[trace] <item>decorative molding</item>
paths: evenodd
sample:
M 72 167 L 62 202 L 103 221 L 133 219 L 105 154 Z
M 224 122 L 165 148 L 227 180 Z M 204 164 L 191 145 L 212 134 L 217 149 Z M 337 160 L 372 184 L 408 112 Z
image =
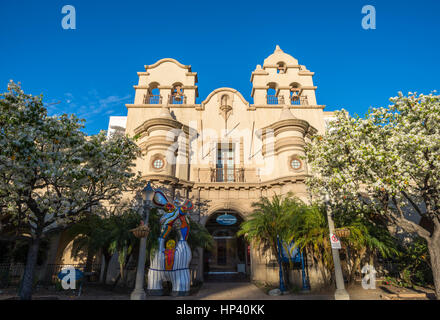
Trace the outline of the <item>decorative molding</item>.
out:
M 270 75 L 268 74 L 270 73 L 262 69 L 257 69 L 259 70 L 256 70 L 252 72 L 250 82 L 253 82 L 254 78 L 254 76 L 261 76 L 259 75 L 264 76 Z
M 201 109 L 204 110 L 205 106 L 211 99 L 214 95 L 222 91 L 231 92 L 238 95 L 239 97 L 246 106 L 249 107 L 249 102 L 245 100 L 241 93 L 239 91 L 232 88 L 231 88 L 223 87 L 225 88 L 220 88 L 216 89 L 209 94 L 207 98 L 203 101 L 201 105 Z
M 134 85 L 133 88 L 138 89 L 148 89 L 151 87 L 147 85 Z M 160 85 L 156 87 L 159 89 L 173 89 L 173 86 L 165 85 Z M 198 89 L 198 86 L 184 86 L 183 84 L 182 89 Z
M 301 175 L 286 176 L 271 180 L 260 182 L 251 183 L 243 182 L 216 182 L 202 183 L 198 182 L 193 185 L 193 189 L 207 190 L 212 189 L 218 190 L 237 189 L 243 189 L 247 190 L 252 189 L 258 190 L 259 189 L 270 189 L 275 186 L 289 184 L 303 183 L 309 175 L 303 174 L 299 174 Z
M 126 104 L 125 106 L 128 108 L 158 108 L 158 109 L 162 108 L 162 104 Z M 198 109 L 197 108 L 200 108 L 201 105 L 197 104 L 184 104 L 174 105 L 170 104 L 167 106 L 171 109 L 191 108 L 195 108 L 197 111 Z
M 208 190 L 212 189 L 217 190 L 227 190 L 231 189 L 238 190 L 265 190 L 270 189 L 273 187 L 288 184 L 305 183 L 305 179 L 311 176 L 303 172 L 303 174 L 299 174 L 280 177 L 275 179 L 259 182 L 252 183 L 242 182 L 193 182 L 186 180 L 177 178 L 174 176 L 163 174 L 151 174 L 143 175 L 142 178 L 147 181 L 165 183 L 169 184 L 175 187 L 181 187 L 199 190 Z
M 280 149 L 289 148 L 301 147 L 303 149 L 305 145 L 305 141 L 304 138 L 293 136 L 295 137 L 286 137 L 277 139 L 274 146 L 275 152 L 279 152 Z
M 315 74 L 315 72 L 307 71 L 300 71 L 299 70 L 298 75 L 305 76 L 314 76 Z
M 167 150 L 171 145 L 175 143 L 175 141 L 173 140 L 167 139 L 167 136 L 155 136 L 153 137 L 149 137 L 148 140 L 141 143 L 139 145 L 142 151 L 148 150 L 151 146 L 159 147 L 161 146 L 163 150 Z
M 265 70 L 267 68 L 278 68 L 278 65 L 277 64 L 271 65 L 273 64 L 263 64 L 263 69 Z M 301 69 L 301 65 L 286 65 L 286 67 L 287 69 L 292 68 Z
M 256 134 L 260 139 L 264 139 L 268 131 L 273 132 L 275 137 L 280 133 L 287 131 L 297 131 L 302 133 L 303 137 L 306 136 L 310 129 L 313 128 L 307 121 L 299 119 L 287 119 L 285 120 L 281 120 L 274 123 L 261 129 L 257 130 Z
M 191 71 L 191 66 L 189 65 L 184 65 L 177 61 L 177 60 L 170 58 L 165 58 L 160 60 L 159 60 L 155 63 L 151 65 L 146 65 L 144 66 L 146 70 L 155 68 L 161 64 L 167 62 L 171 62 L 175 64 L 180 67 L 180 68 L 189 70 L 190 73 Z
M 287 106 L 291 109 L 323 109 L 327 106 L 323 105 L 289 105 Z M 262 105 L 257 105 L 253 104 L 249 106 L 250 108 L 273 109 L 282 109 L 283 107 L 283 105 L 266 105 L 268 104 Z
M 170 128 L 181 129 L 187 134 L 189 133 L 189 127 L 185 125 L 184 125 L 178 121 L 173 119 L 159 118 L 154 118 L 146 120 L 142 125 L 141 125 L 134 129 L 135 134 L 140 134 L 144 132 L 145 131 L 149 133 L 152 129 L 152 127 L 157 127 L 154 129 L 159 130 L 166 130 Z

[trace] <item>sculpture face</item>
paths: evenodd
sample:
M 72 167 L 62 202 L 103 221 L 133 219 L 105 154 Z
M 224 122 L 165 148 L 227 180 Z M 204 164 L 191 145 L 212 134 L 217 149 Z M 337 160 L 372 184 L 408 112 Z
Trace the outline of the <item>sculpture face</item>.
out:
M 153 198 L 153 202 L 156 206 L 161 207 L 165 206 L 168 202 L 168 201 L 165 195 L 160 191 L 155 191 Z
M 166 245 L 166 249 L 171 250 L 173 250 L 175 247 L 175 241 L 171 239 L 167 241 Z

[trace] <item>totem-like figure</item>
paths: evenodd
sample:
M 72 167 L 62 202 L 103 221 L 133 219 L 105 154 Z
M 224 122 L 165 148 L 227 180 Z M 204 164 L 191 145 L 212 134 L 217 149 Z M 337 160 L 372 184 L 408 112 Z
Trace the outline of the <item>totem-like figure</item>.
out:
M 172 295 L 181 296 L 188 295 L 190 290 L 190 274 L 189 265 L 192 257 L 190 248 L 187 242 L 189 231 L 189 226 L 187 213 L 193 209 L 193 205 L 191 201 L 187 200 L 181 207 L 178 202 L 171 203 L 161 191 L 155 191 L 153 199 L 154 204 L 165 212 L 160 221 L 161 225 L 161 234 L 159 238 L 159 247 L 151 261 L 150 268 L 148 274 L 148 285 L 147 290 L 150 295 L 163 295 L 162 281 L 171 281 L 172 285 Z M 169 240 L 166 244 L 165 249 L 165 241 L 171 230 L 173 225 L 176 220 L 180 220 L 180 238 L 176 247 L 174 240 Z

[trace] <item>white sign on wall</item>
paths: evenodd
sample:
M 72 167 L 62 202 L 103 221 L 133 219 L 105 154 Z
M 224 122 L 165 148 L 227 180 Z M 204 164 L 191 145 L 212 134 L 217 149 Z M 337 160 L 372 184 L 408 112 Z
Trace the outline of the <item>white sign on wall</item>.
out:
M 330 235 L 331 245 L 332 249 L 341 249 L 341 244 L 339 238 L 335 235 L 337 234 L 332 234 Z

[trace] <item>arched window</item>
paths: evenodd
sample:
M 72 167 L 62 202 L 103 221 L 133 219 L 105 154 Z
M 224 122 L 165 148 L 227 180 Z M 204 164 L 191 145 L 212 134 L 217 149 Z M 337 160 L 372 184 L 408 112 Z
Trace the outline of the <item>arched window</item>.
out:
M 300 84 L 295 82 L 295 83 L 290 84 L 290 97 L 291 105 L 299 105 L 303 104 L 301 102 L 302 96 L 301 98 L 302 92 L 301 86 Z
M 277 87 L 276 83 L 270 83 L 266 86 L 268 86 L 267 93 L 267 104 L 270 105 L 275 105 L 279 104 L 279 100 L 277 94 Z
M 183 86 L 181 83 L 178 83 L 174 84 L 171 92 L 170 103 L 171 104 L 186 104 L 186 97 L 184 94 Z
M 223 95 L 221 98 L 221 106 L 223 107 L 228 106 L 228 101 L 229 99 L 228 95 Z
M 287 68 L 285 63 L 283 62 L 278 62 L 277 65 L 277 73 L 279 74 L 283 74 L 287 72 Z
M 162 98 L 160 94 L 159 85 L 160 84 L 156 82 L 152 82 L 149 86 L 148 91 L 144 98 L 144 104 L 161 104 L 162 102 Z

